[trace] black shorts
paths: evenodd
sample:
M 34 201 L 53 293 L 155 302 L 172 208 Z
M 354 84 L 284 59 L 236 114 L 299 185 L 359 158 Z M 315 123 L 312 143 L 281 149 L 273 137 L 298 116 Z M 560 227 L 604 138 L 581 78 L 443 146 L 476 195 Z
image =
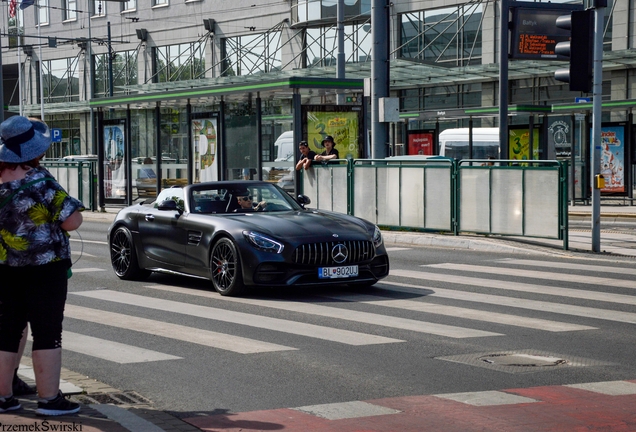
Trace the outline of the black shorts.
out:
M 60 348 L 61 344 L 63 313 L 67 295 L 68 278 L 67 271 L 71 264 L 69 260 L 64 260 L 39 266 L 12 267 L 5 265 L 0 265 L 0 339 L 0 351 L 17 352 L 23 331 L 28 321 L 30 325 L 33 340 L 32 350 L 40 350 Z

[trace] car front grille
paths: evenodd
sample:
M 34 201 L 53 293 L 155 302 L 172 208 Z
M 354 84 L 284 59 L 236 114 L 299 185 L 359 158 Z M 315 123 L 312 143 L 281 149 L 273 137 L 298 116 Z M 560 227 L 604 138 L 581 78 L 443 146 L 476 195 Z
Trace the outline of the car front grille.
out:
M 353 264 L 370 260 L 374 258 L 375 254 L 375 250 L 372 241 L 338 241 L 319 243 L 304 244 L 295 249 L 293 256 L 295 264 L 308 265 L 335 266 Z M 338 245 L 344 245 L 347 250 L 347 258 L 341 262 L 334 261 L 333 254 L 334 247 Z

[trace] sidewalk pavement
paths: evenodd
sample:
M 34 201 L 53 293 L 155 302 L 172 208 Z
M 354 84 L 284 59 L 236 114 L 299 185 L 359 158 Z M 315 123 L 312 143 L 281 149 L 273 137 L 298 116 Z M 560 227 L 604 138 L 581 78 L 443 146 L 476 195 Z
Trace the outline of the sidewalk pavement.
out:
M 460 234 L 459 236 L 448 234 L 394 232 L 383 232 L 383 236 L 387 244 L 396 243 L 417 246 L 429 246 L 492 252 L 517 253 L 540 253 L 570 255 L 582 253 L 594 254 L 594 256 L 613 256 L 636 257 L 636 206 L 619 205 L 615 206 L 602 206 L 600 210 L 601 214 L 600 228 L 601 252 L 596 253 L 592 252 L 591 224 L 592 206 L 569 206 L 568 213 L 570 225 L 568 232 L 568 250 L 564 250 L 564 240 L 512 236 Z M 624 229 L 616 228 L 609 230 L 604 229 L 604 224 L 612 223 L 616 226 L 623 224 L 632 226 Z M 585 228 L 581 228 L 581 222 L 588 222 Z M 572 228 L 572 222 L 578 222 L 576 228 Z
M 356 430 L 362 419 L 358 418 L 353 421 L 328 422 L 319 416 L 308 417 L 300 408 L 233 414 L 187 419 L 188 423 L 164 412 L 153 409 L 151 402 L 134 393 L 118 390 L 79 374 L 63 369 L 62 380 L 67 384 L 77 386 L 77 392 L 64 387 L 74 400 L 83 404 L 80 413 L 68 417 L 35 417 L 36 397 L 21 399 L 23 410 L 0 414 L 0 430 L 69 430 L 116 432 L 157 432 L 161 431 L 188 432 L 203 430 L 278 430 L 351 431 Z M 569 394 L 571 405 L 558 407 L 554 400 L 550 406 L 545 402 L 530 406 L 524 403 L 514 406 L 504 405 L 503 409 L 491 408 L 486 418 L 477 413 L 468 423 L 464 417 L 452 417 L 451 413 L 471 413 L 465 407 L 443 404 L 434 396 L 417 396 L 387 400 L 379 404 L 401 411 L 402 416 L 388 416 L 387 422 L 380 421 L 384 416 L 365 417 L 366 430 L 400 430 L 404 432 L 441 427 L 446 430 L 494 430 L 503 425 L 505 430 L 557 430 L 560 426 L 552 423 L 575 415 L 581 407 L 574 403 L 575 396 L 584 404 L 593 402 L 598 409 L 597 414 L 602 416 L 618 404 L 634 407 L 635 381 L 627 394 L 618 398 L 594 396 L 584 393 Z M 385 242 L 390 245 L 432 246 L 481 251 L 513 253 L 568 254 L 591 253 L 591 231 L 587 229 L 569 229 L 569 251 L 564 251 L 562 240 L 462 234 L 458 236 L 430 233 L 384 232 Z M 636 224 L 636 206 L 602 206 L 601 211 L 601 252 L 593 256 L 636 257 L 636 229 L 603 231 L 603 222 Z M 569 220 L 590 221 L 592 206 L 573 206 L 569 208 Z M 84 212 L 84 220 L 112 222 L 117 209 L 109 209 L 105 212 Z M 559 386 L 542 388 L 507 390 L 502 392 L 521 394 L 562 392 Z M 28 369 L 31 365 L 29 359 L 25 357 L 20 372 L 25 381 L 34 384 Z M 625 409 L 625 421 L 632 425 L 636 424 L 636 417 L 630 409 Z M 617 430 L 626 430 L 623 421 L 617 417 Z M 359 405 L 379 401 L 351 402 L 355 410 Z M 531 407 L 542 410 L 543 415 Z M 382 429 L 381 423 L 390 429 Z M 586 426 L 578 422 L 577 427 Z M 516 423 L 530 421 L 534 423 Z

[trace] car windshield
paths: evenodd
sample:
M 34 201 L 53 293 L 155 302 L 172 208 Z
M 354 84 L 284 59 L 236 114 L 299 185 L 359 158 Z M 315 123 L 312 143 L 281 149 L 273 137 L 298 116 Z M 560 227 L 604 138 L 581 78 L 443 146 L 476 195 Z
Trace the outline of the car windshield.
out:
M 269 212 L 277 212 L 303 209 L 286 192 L 271 184 L 267 183 L 250 184 L 246 185 L 241 183 L 231 184 L 224 184 L 222 188 L 212 183 L 207 187 L 203 184 L 191 190 L 190 211 L 194 213 L 218 214 L 228 213 Z

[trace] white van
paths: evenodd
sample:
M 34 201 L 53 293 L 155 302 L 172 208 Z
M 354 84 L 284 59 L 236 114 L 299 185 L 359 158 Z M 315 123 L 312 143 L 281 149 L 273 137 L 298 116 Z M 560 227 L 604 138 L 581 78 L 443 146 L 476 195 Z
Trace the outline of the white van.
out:
M 294 145 L 294 138 L 293 131 L 286 131 L 281 134 L 276 140 L 274 144 L 274 149 L 276 157 L 274 161 L 291 161 L 293 162 L 295 146 Z
M 277 181 L 283 176 L 294 170 L 294 154 L 295 148 L 293 131 L 285 131 L 276 140 L 274 144 L 274 154 L 275 158 L 273 162 L 263 162 L 263 180 Z
M 442 131 L 439 135 L 439 140 L 440 156 L 444 156 L 458 160 L 469 158 L 469 128 L 457 128 Z M 486 159 L 490 158 L 499 159 L 499 128 L 473 128 L 473 150 L 472 159 Z

